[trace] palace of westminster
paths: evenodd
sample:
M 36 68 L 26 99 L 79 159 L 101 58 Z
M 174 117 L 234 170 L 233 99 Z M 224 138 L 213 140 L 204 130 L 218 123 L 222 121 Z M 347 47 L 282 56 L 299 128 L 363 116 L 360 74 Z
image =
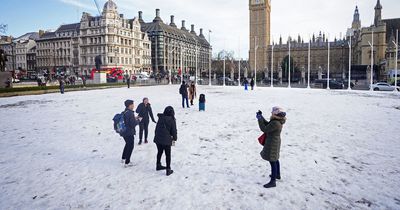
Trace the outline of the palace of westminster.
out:
M 328 66 L 328 41 L 330 46 L 330 77 L 341 80 L 348 78 L 349 64 L 350 42 L 352 47 L 351 56 L 351 75 L 353 80 L 365 80 L 370 77 L 371 55 L 371 48 L 368 42 L 371 42 L 372 33 L 374 37 L 373 59 L 374 65 L 374 80 L 377 81 L 387 79 L 389 72 L 395 69 L 396 56 L 396 49 L 395 45 L 396 35 L 396 30 L 400 30 L 400 18 L 396 19 L 382 19 L 382 7 L 380 0 L 376 0 L 374 24 L 368 27 L 362 27 L 360 17 L 359 9 L 356 7 L 351 28 L 348 29 L 345 38 L 330 40 L 322 33 L 312 36 L 311 40 L 305 40 L 301 37 L 289 37 L 287 41 L 283 41 L 281 36 L 278 43 L 271 43 L 270 36 L 270 22 L 271 4 L 270 0 L 249 0 L 250 18 L 250 35 L 249 39 L 250 43 L 249 58 L 250 68 L 253 73 L 256 67 L 258 72 L 262 72 L 269 78 L 271 68 L 274 72 L 274 77 L 284 81 L 288 81 L 288 57 L 289 45 L 291 49 L 290 60 L 291 58 L 291 77 L 292 81 L 305 81 L 308 68 L 308 55 L 309 47 L 311 48 L 310 71 L 311 79 L 319 79 L 326 77 Z M 273 59 L 271 57 L 273 49 Z

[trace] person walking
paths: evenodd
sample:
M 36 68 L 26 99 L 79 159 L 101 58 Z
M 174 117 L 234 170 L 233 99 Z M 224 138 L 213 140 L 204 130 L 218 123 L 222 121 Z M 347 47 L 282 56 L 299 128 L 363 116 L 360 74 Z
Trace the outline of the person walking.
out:
M 181 87 L 180 85 L 179 93 L 181 94 L 182 98 L 182 107 L 185 108 L 185 101 L 186 103 L 187 108 L 191 108 L 189 107 L 188 94 L 188 87 L 185 82 L 186 81 L 183 81 Z
M 191 82 L 191 84 L 189 88 L 189 96 L 190 104 L 191 106 L 195 105 L 193 103 L 194 100 L 197 96 L 196 86 L 194 82 Z
M 273 107 L 271 114 L 270 121 L 265 120 L 263 116 L 261 111 L 257 112 L 256 117 L 258 120 L 259 127 L 262 132 L 266 135 L 266 137 L 263 149 L 260 154 L 262 158 L 270 163 L 271 169 L 270 182 L 264 185 L 265 188 L 269 188 L 276 187 L 276 179 L 281 179 L 280 167 L 279 156 L 280 158 L 281 137 L 281 133 L 283 126 L 286 121 L 286 112 L 280 107 Z
M 176 124 L 175 113 L 173 107 L 169 106 L 164 109 L 163 114 L 158 114 L 159 119 L 156 126 L 155 133 L 154 142 L 156 145 L 158 150 L 157 155 L 156 170 L 158 171 L 162 170 L 166 170 L 166 175 L 168 176 L 175 172 L 171 168 L 171 146 L 174 145 L 177 140 L 177 129 Z M 161 165 L 161 158 L 164 152 L 166 156 L 166 167 Z
M 138 115 L 138 116 L 142 118 L 141 122 L 139 124 L 139 129 L 140 127 L 139 134 L 139 141 L 138 145 L 140 145 L 142 144 L 143 136 L 143 132 L 144 134 L 144 139 L 145 139 L 144 143 L 147 144 L 148 142 L 148 128 L 150 120 L 151 117 L 152 122 L 156 123 L 156 120 L 155 122 L 154 118 L 151 106 L 148 98 L 144 98 L 142 103 L 137 106 L 136 112 Z M 150 115 L 150 119 L 149 117 Z
M 63 76 L 60 76 L 59 79 L 59 85 L 60 93 L 63 94 L 64 94 L 65 88 L 65 81 Z
M 248 91 L 248 87 L 249 83 L 246 77 L 244 80 L 244 85 L 245 91 Z
M 124 165 L 125 168 L 134 166 L 133 165 L 130 160 L 134 147 L 134 136 L 136 135 L 136 131 L 135 128 L 142 119 L 141 117 L 135 117 L 134 111 L 134 101 L 132 100 L 126 100 L 125 103 L 125 110 L 123 113 L 124 120 L 126 128 L 126 130 L 123 134 L 123 137 L 126 143 L 122 154 L 122 161 L 121 161 Z
M 131 76 L 126 69 L 126 73 L 124 77 L 128 88 L 130 88 Z
M 252 90 L 254 90 L 255 83 L 254 78 L 252 78 L 250 83 L 251 89 Z

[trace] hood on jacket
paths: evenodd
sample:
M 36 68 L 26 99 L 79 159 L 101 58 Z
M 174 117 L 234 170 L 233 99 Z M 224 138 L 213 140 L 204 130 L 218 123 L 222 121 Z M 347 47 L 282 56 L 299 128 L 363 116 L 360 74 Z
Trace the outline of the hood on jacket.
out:
M 270 118 L 271 122 L 272 120 L 276 120 L 279 121 L 283 126 L 286 122 L 287 118 L 285 117 L 281 117 L 274 115 L 273 114 Z

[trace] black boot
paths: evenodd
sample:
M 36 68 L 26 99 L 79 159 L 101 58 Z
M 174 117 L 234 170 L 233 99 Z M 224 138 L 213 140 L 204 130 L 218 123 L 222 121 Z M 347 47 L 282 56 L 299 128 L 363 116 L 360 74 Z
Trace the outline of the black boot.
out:
M 158 171 L 162 170 L 166 170 L 167 168 L 167 167 L 160 165 L 162 164 L 157 164 L 156 169 Z
M 166 171 L 166 175 L 169 176 L 172 174 L 173 174 L 174 171 L 170 169 L 167 169 Z
M 276 178 L 276 179 L 281 180 L 281 176 L 279 174 Z M 270 179 L 272 175 L 269 175 Z
M 142 140 L 139 140 L 138 145 L 141 145 L 142 144 Z
M 272 188 L 276 187 L 276 180 L 272 180 L 271 178 L 271 181 L 267 184 L 264 185 L 264 188 Z
M 146 144 L 148 144 L 148 140 L 146 138 L 145 143 Z

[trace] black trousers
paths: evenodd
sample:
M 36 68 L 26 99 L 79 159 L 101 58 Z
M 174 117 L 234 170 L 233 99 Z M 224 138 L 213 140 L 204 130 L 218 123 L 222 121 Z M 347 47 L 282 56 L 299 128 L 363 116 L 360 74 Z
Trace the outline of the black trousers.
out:
M 123 151 L 122 158 L 123 159 L 125 160 L 125 164 L 129 164 L 130 163 L 130 159 L 134 148 L 134 136 L 125 136 L 124 139 L 126 143 Z
M 130 80 L 128 80 L 126 81 L 128 88 L 130 88 Z
M 271 162 L 270 160 L 271 170 L 271 180 L 276 180 L 276 178 L 280 176 L 280 164 L 278 159 L 277 161 Z
M 157 158 L 157 165 L 161 165 L 161 158 L 164 151 L 165 151 L 166 159 L 166 165 L 167 169 L 171 169 L 171 146 L 165 145 L 157 144 L 157 151 L 158 149 Z
M 149 139 L 148 138 L 148 131 L 149 121 L 142 121 L 141 123 L 140 121 L 139 128 L 140 128 L 139 133 L 139 138 L 141 142 L 143 138 L 143 133 L 144 131 L 145 140 Z

